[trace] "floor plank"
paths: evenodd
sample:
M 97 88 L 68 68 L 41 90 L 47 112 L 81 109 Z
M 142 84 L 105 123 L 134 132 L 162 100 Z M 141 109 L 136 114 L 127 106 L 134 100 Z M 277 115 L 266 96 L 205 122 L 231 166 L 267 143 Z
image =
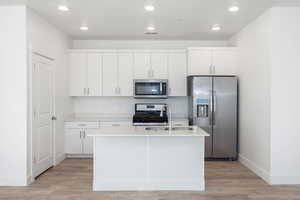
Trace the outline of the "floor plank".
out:
M 300 200 L 300 186 L 271 186 L 267 184 L 253 173 L 238 162 L 213 162 L 215 161 L 206 162 L 205 171 L 206 169 L 206 192 L 164 191 L 110 192 L 92 192 L 92 159 L 66 159 L 60 164 L 44 173 L 31 185 L 27 187 L 0 187 L 0 200 L 84 200 L 82 199 L 91 200 Z

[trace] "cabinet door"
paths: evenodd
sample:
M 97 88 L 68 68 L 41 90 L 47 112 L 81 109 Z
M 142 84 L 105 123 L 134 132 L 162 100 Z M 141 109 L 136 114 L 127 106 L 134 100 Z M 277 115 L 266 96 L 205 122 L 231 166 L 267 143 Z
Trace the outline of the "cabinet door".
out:
M 185 96 L 187 95 L 186 91 L 187 73 L 187 65 L 186 54 L 184 53 L 171 53 L 169 56 L 169 96 Z
M 150 73 L 150 54 L 144 53 L 135 53 L 134 56 L 134 78 L 137 79 L 146 79 L 151 78 Z
M 101 55 L 93 53 L 89 53 L 91 54 L 88 54 L 88 58 L 87 79 L 87 85 L 88 89 L 87 92 L 88 96 L 101 96 L 102 92 L 102 69 L 102 63 L 101 59 L 102 59 Z
M 93 137 L 86 136 L 89 134 L 87 133 L 92 133 L 97 131 L 99 129 L 87 129 L 84 131 L 83 140 L 83 154 L 93 154 Z
M 223 49 L 214 49 L 213 52 L 213 61 L 214 73 L 218 75 L 235 75 L 236 73 L 236 53 L 235 49 L 225 48 Z
M 69 58 L 69 75 L 70 73 L 69 82 L 69 95 L 72 96 L 84 96 L 85 94 L 85 89 L 87 85 L 87 54 L 83 53 L 70 53 Z
M 81 135 L 82 130 L 80 129 L 67 129 L 66 132 L 65 145 L 66 143 L 66 154 L 82 154 L 83 151 L 82 146 L 82 137 L 81 139 L 82 133 Z
M 166 53 L 152 53 L 151 56 L 151 67 L 152 71 L 151 78 L 158 79 L 168 79 L 168 54 Z
M 188 57 L 188 75 L 206 75 L 211 74 L 212 56 L 212 50 L 210 49 L 192 49 L 194 50 L 189 50 Z
M 118 81 L 119 91 L 118 91 L 120 96 L 133 96 L 133 55 L 131 54 L 119 54 L 118 57 Z
M 103 96 L 115 96 L 117 95 L 118 79 L 118 70 L 117 55 L 115 54 L 104 54 L 102 55 L 103 73 Z

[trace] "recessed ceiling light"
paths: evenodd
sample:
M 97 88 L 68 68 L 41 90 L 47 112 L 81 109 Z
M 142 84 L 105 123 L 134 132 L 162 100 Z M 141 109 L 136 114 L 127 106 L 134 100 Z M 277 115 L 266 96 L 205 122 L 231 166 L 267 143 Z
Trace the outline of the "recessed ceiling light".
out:
M 239 11 L 239 7 L 235 5 L 231 6 L 228 8 L 229 13 L 230 12 L 238 12 Z
M 65 12 L 69 11 L 69 8 L 65 5 L 59 5 L 58 8 L 58 10 Z
M 147 12 L 151 12 L 155 10 L 155 9 L 154 5 L 150 4 L 148 4 L 144 6 L 144 8 Z
M 222 28 L 218 25 L 214 25 L 212 28 L 212 31 L 220 31 L 221 29 Z
M 80 30 L 85 31 L 87 31 L 89 29 L 88 26 L 84 25 L 83 24 L 80 28 Z
M 149 25 L 147 28 L 148 31 L 154 31 L 155 29 L 156 28 L 152 25 Z

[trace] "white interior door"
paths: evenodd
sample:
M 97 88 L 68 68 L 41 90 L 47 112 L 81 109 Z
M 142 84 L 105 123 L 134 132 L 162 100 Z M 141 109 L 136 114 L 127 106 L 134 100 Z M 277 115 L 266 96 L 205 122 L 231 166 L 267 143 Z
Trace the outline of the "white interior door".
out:
M 33 148 L 33 176 L 35 177 L 42 173 L 53 165 L 53 126 L 52 119 L 54 108 L 54 94 L 53 79 L 54 81 L 53 72 L 53 61 L 40 56 L 34 55 L 33 58 L 33 119 L 33 140 L 32 144 Z

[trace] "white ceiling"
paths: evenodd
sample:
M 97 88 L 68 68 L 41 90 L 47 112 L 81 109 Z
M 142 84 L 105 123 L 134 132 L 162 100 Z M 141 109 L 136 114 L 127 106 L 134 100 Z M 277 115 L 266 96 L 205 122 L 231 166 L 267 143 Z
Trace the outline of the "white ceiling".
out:
M 156 10 L 152 13 L 147 13 L 143 8 L 146 0 L 28 0 L 27 3 L 32 9 L 75 39 L 149 39 L 178 40 L 222 40 L 227 39 L 235 33 L 242 29 L 243 27 L 269 7 L 271 0 L 154 0 Z M 144 32 L 148 24 L 153 23 L 159 33 L 158 35 L 145 35 Z M 233 2 L 238 3 L 240 10 L 238 13 L 232 14 L 227 11 L 228 7 Z M 69 6 L 70 12 L 64 13 L 57 10 L 57 6 L 62 3 Z M 222 28 L 221 32 L 211 32 L 211 26 L 215 24 L 220 24 Z M 85 32 L 78 30 L 82 23 L 89 25 L 89 31 Z

